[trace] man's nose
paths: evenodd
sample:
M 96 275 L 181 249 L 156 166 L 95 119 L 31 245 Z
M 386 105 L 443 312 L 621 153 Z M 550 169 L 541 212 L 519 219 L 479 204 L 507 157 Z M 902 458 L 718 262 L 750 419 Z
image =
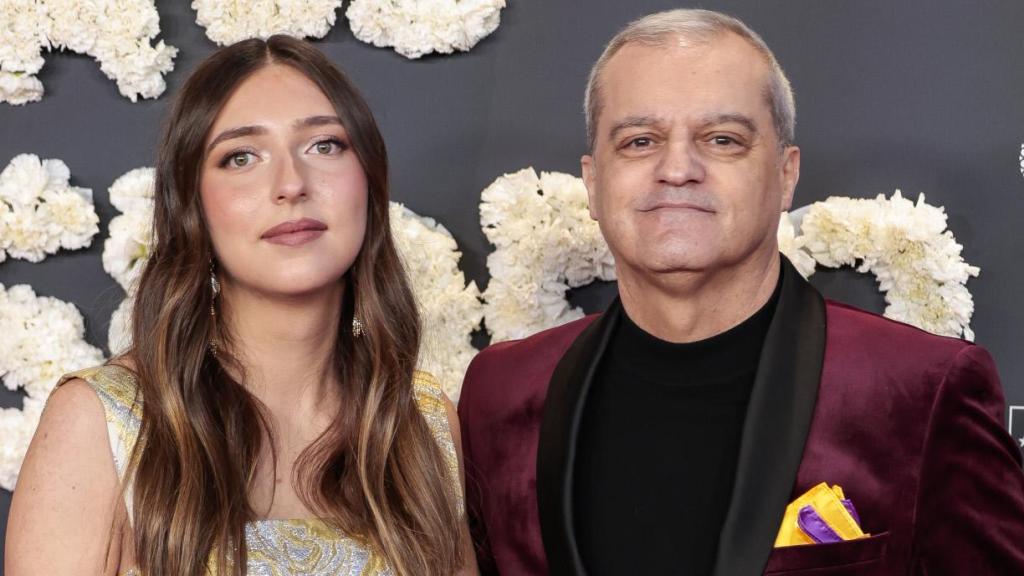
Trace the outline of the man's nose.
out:
M 675 187 L 680 187 L 690 183 L 703 181 L 706 171 L 703 161 L 695 144 L 689 141 L 680 139 L 670 141 L 664 148 L 657 167 L 657 176 L 659 183 Z
M 307 198 L 307 189 L 305 179 L 302 168 L 297 159 L 292 155 L 288 154 L 283 156 L 277 164 L 273 191 L 275 202 L 292 202 Z

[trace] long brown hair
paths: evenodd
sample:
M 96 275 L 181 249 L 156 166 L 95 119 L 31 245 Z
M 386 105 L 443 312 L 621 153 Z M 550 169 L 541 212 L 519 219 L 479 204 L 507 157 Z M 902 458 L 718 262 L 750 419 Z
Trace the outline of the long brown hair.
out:
M 214 120 L 235 88 L 257 70 L 272 63 L 292 66 L 316 84 L 334 105 L 367 177 L 369 193 L 368 221 L 361 251 L 343 278 L 345 295 L 332 364 L 344 403 L 325 433 L 296 460 L 296 487 L 305 505 L 349 535 L 360 538 L 384 556 L 396 574 L 453 574 L 463 563 L 454 479 L 416 403 L 412 384 L 421 330 L 413 296 L 392 240 L 389 223 L 387 155 L 383 140 L 367 104 L 344 75 L 310 44 L 280 35 L 265 40 L 247 40 L 217 51 L 196 68 L 178 95 L 163 132 L 156 166 L 154 248 L 138 283 L 133 319 L 133 358 L 144 403 L 141 430 L 130 464 L 136 559 L 146 576 L 201 574 L 214 565 L 218 573 L 244 574 L 247 555 L 243 527 L 256 516 L 249 498 L 263 439 L 272 430 L 258 401 L 229 373 L 240 374 L 231 355 L 230 333 L 211 318 L 210 263 L 214 257 L 199 198 L 199 179 L 206 139 Z M 363 337 L 352 337 L 353 315 L 365 325 Z M 215 356 L 208 343 L 219 343 Z

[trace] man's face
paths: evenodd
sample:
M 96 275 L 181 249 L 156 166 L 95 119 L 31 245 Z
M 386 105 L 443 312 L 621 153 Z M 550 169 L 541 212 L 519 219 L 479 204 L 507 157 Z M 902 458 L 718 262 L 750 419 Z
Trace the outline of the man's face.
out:
M 799 173 L 799 149 L 792 147 L 780 149 L 767 96 L 769 68 L 763 57 L 744 40 L 734 34 L 724 34 L 701 47 L 625 45 L 608 63 L 599 88 L 603 105 L 596 122 L 593 156 L 582 157 L 583 175 L 589 194 L 591 216 L 597 220 L 622 272 L 623 267 L 642 274 L 688 271 L 710 272 L 726 269 L 762 255 L 773 256 L 777 249 L 776 233 L 781 210 L 788 210 Z

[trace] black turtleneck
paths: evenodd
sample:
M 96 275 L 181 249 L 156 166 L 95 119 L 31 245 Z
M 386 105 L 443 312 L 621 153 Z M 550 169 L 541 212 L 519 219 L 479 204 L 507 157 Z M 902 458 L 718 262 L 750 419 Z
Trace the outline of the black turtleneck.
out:
M 589 575 L 681 574 L 699 576 L 711 573 L 721 529 L 732 492 L 743 426 L 761 351 L 779 295 L 778 286 L 767 304 L 747 320 L 726 332 L 698 342 L 677 344 L 658 339 L 637 326 L 625 313 L 608 346 L 586 401 L 577 443 L 577 457 L 574 475 L 574 522 L 580 553 Z

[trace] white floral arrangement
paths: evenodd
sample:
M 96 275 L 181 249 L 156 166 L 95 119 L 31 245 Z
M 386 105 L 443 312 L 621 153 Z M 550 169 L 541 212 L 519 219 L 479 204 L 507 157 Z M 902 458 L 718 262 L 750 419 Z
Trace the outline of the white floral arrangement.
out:
M 788 212 L 783 212 L 781 216 L 777 235 L 779 251 L 789 260 L 804 278 L 808 278 L 815 272 L 816 262 L 813 257 L 804 250 L 806 243 L 806 237 L 796 235 L 796 227 L 794 221 L 798 218 L 793 216 Z
M 150 43 L 159 33 L 159 15 L 153 0 L 4 0 L 0 5 L 0 102 L 22 104 L 40 100 L 44 91 L 43 85 L 35 76 L 43 66 L 42 48 L 64 49 L 91 56 L 97 60 L 103 73 L 117 83 L 120 93 L 134 102 L 139 98 L 157 98 L 166 88 L 163 75 L 171 71 L 177 49 L 160 41 L 155 46 Z
M 614 260 L 595 222 L 589 216 L 587 192 L 581 179 L 564 173 L 543 172 L 539 175 L 530 167 L 517 172 L 499 177 L 482 192 L 480 210 L 482 230 L 496 249 L 487 258 L 490 281 L 484 293 L 485 324 L 494 342 L 519 338 L 583 317 L 582 309 L 571 307 L 565 296 L 569 288 L 582 286 L 597 280 L 616 280 Z
M 457 265 L 461 256 L 454 238 L 446 228 L 432 219 L 418 215 L 400 204 L 392 202 L 390 208 L 392 235 L 410 280 L 421 315 L 423 330 L 419 367 L 437 377 L 446 393 L 453 401 L 457 401 L 466 369 L 477 351 L 471 344 L 471 333 L 478 328 L 483 317 L 483 306 L 478 288 L 474 282 L 467 283 L 464 275 Z
M 809 206 L 802 218 L 802 248 L 821 265 L 829 267 L 854 266 L 860 272 L 874 273 L 887 303 L 885 316 L 937 334 L 973 340 L 974 335 L 969 326 L 974 309 L 973 297 L 965 286 L 969 278 L 978 276 L 979 268 L 966 264 L 961 255 L 962 247 L 947 228 L 947 217 L 943 208 L 927 204 L 922 193 L 916 203 L 904 198 L 898 189 L 889 199 L 882 195 L 872 199 L 833 197 Z
M 70 170 L 64 162 L 58 159 L 41 160 L 33 154 L 22 154 L 15 157 L 0 174 L 0 263 L 8 256 L 38 262 L 61 249 L 73 250 L 88 247 L 98 231 L 98 218 L 93 203 L 91 190 L 70 185 Z
M 112 315 L 108 329 L 108 348 L 113 356 L 122 353 L 130 347 L 130 315 L 139 274 L 149 257 L 153 241 L 154 182 L 155 170 L 149 166 L 132 170 L 115 180 L 109 189 L 110 203 L 122 213 L 110 220 L 108 238 L 105 242 L 102 257 L 103 268 L 125 291 L 127 295 Z
M 1019 156 L 1019 160 L 1020 170 L 1023 177 L 1024 175 L 1024 144 L 1022 144 L 1021 149 Z
M 205 29 L 208 38 L 219 45 L 225 46 L 250 38 L 267 38 L 276 34 L 284 34 L 299 38 L 321 38 L 329 32 L 336 20 L 336 11 L 342 4 L 342 0 L 193 0 L 191 6 L 197 13 L 197 23 Z
M 134 295 L 129 295 L 124 298 L 112 314 L 108 329 L 108 341 L 107 346 L 112 356 L 117 356 L 127 351 L 131 347 L 132 337 L 131 328 L 132 309 L 134 302 Z
M 0 102 L 7 102 L 13 104 L 22 104 L 38 100 L 42 97 L 44 89 L 42 83 L 35 76 L 45 63 L 40 50 L 48 44 L 47 35 L 49 20 L 45 7 L 37 0 L 6 0 L 0 4 Z
M 104 359 L 102 352 L 84 341 L 84 322 L 82 316 L 73 305 L 51 297 L 37 296 L 29 285 L 17 285 L 7 289 L 0 283 L 0 374 L 6 387 L 11 390 L 23 389 L 26 394 L 22 408 L 0 408 L 0 487 L 10 491 L 14 489 L 20 467 L 48 396 L 60 376 L 68 372 L 102 363 Z
M 979 269 L 966 263 L 961 256 L 962 247 L 948 229 L 945 209 L 927 204 L 922 193 L 916 204 L 902 197 L 898 189 L 891 198 L 859 199 L 837 197 L 779 216 L 778 247 L 805 278 L 813 274 L 817 263 L 827 267 L 856 266 L 858 271 L 874 273 L 888 304 L 884 315 L 937 334 L 974 339 L 969 324 L 975 305 L 965 282 L 979 274 Z M 598 280 L 615 280 L 614 261 L 596 223 L 589 218 L 586 190 L 580 179 L 565 174 L 536 172 L 529 168 L 499 177 L 482 192 L 480 209 L 482 230 L 496 249 L 487 259 L 491 280 L 483 294 L 486 326 L 494 342 L 520 338 L 583 317 L 582 311 L 571 307 L 565 298 L 566 290 Z
M 497 28 L 500 23 L 500 12 L 506 5 L 505 0 L 353 0 L 346 12 L 352 30 L 357 39 L 381 47 L 392 47 L 400 54 L 413 60 L 429 53 L 449 54 L 456 50 L 468 51 Z
M 153 194 L 155 172 L 153 168 L 145 167 L 132 170 L 115 180 L 109 189 L 109 199 L 111 204 L 121 212 L 110 221 L 109 228 L 109 236 L 104 245 L 102 260 L 104 270 L 116 280 L 126 293 L 132 293 L 135 283 L 144 263 L 148 259 L 152 243 L 152 228 L 154 204 Z

